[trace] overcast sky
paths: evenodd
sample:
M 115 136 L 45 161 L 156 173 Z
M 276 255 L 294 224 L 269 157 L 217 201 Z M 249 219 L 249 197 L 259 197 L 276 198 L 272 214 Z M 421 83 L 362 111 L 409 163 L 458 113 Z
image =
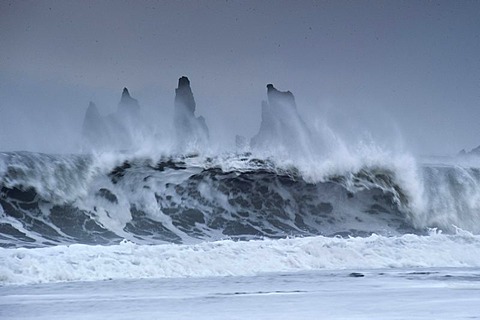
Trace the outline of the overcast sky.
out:
M 212 136 L 233 139 L 235 132 L 251 138 L 260 126 L 261 100 L 266 99 L 266 83 L 272 83 L 280 90 L 289 90 L 294 93 L 300 113 L 309 124 L 325 122 L 340 131 L 367 130 L 376 139 L 401 138 L 410 151 L 419 154 L 453 154 L 464 148 L 470 149 L 480 144 L 480 1 L 271 1 L 164 1 L 0 1 L 0 150 L 59 151 L 72 141 L 79 134 L 84 114 L 90 100 L 96 102 L 102 114 L 115 111 L 124 85 L 161 126 L 171 120 L 174 92 L 179 77 L 185 75 L 190 78 L 197 105 L 197 114 L 205 117 Z

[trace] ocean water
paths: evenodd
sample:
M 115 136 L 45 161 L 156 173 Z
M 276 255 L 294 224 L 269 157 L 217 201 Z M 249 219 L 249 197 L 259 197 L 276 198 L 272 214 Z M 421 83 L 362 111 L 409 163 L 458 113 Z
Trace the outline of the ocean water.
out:
M 225 153 L 213 155 L 155 155 L 116 153 L 61 155 L 21 152 L 0 153 L 0 313 L 2 319 L 84 318 L 149 319 L 154 318 L 243 319 L 247 317 L 267 319 L 294 319 L 300 316 L 334 318 L 403 319 L 407 318 L 466 319 L 480 317 L 480 159 L 473 156 L 463 157 L 416 159 L 407 155 L 394 157 L 370 151 L 356 157 L 300 160 L 288 160 L 245 153 Z
M 291 273 L 272 273 L 248 276 L 144 279 L 50 283 L 25 286 L 7 286 L 0 289 L 0 315 L 2 319 L 211 319 L 296 319 L 300 318 L 321 319 L 476 319 L 480 313 L 480 275 L 477 270 L 468 268 L 400 269 L 388 269 L 368 270 L 322 270 Z

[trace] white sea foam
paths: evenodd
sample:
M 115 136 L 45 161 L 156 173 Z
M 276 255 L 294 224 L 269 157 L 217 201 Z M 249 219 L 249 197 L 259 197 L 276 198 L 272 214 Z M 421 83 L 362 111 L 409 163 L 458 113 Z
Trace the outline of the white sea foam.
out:
M 447 235 L 433 231 L 428 236 L 406 235 L 398 237 L 386 237 L 375 235 L 365 238 L 339 238 L 315 237 L 291 239 L 236 242 L 228 240 L 213 242 L 206 242 L 194 245 L 138 245 L 125 241 L 119 245 L 106 246 L 70 245 L 36 249 L 0 249 L 0 282 L 4 285 L 13 285 L 71 281 L 88 281 L 117 279 L 229 276 L 252 275 L 271 272 L 295 272 L 308 270 L 329 269 L 401 268 L 414 267 L 480 267 L 480 237 L 458 229 L 456 235 Z

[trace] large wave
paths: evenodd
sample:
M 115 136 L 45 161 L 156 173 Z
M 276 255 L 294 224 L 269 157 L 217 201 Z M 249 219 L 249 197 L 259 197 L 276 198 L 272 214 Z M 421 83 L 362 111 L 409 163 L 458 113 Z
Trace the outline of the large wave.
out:
M 119 155 L 52 155 L 24 152 L 0 153 L 0 245 L 4 247 L 40 247 L 61 244 L 116 244 L 125 239 L 140 244 L 177 243 L 192 243 L 225 239 L 239 240 L 312 236 L 368 236 L 374 233 L 388 236 L 409 233 L 424 234 L 428 228 L 436 227 L 450 233 L 457 227 L 476 233 L 480 232 L 480 168 L 448 164 L 430 164 L 418 165 L 409 157 L 393 159 L 379 157 L 374 160 L 348 163 L 324 159 L 315 163 L 281 162 L 273 158 L 259 157 L 249 154 L 225 154 L 213 157 L 196 155 L 151 157 Z

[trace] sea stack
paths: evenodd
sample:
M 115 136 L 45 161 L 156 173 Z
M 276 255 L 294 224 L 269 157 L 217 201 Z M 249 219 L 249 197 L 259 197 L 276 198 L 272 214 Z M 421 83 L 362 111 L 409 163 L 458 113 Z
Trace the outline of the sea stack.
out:
M 267 101 L 262 101 L 262 119 L 259 131 L 251 140 L 250 144 L 251 148 L 261 151 L 280 151 L 289 153 L 302 152 L 306 150 L 311 142 L 310 132 L 298 113 L 294 95 L 289 91 L 279 91 L 271 84 L 267 84 Z
M 85 115 L 83 123 L 83 130 L 85 131 L 89 131 L 98 127 L 101 123 L 102 119 L 97 107 L 94 102 L 90 101 L 87 109 Z
M 90 102 L 85 114 L 82 127 L 82 136 L 86 144 L 94 147 L 98 147 L 102 144 L 105 139 L 104 127 L 105 125 L 104 121 L 98 110 L 97 106 L 92 102 Z
M 138 118 L 140 113 L 140 107 L 138 101 L 130 96 L 130 94 L 126 86 L 123 90 L 120 101 L 118 107 L 118 113 L 120 117 L 123 117 Z
M 278 108 L 279 105 L 285 104 L 291 108 L 296 109 L 296 105 L 294 95 L 289 91 L 287 91 L 283 92 L 276 89 L 273 85 L 274 84 L 267 84 L 267 96 L 269 105 L 273 106 Z
M 181 151 L 192 151 L 196 152 L 200 148 L 205 147 L 209 138 L 208 128 L 203 117 L 195 117 L 196 103 L 191 88 L 189 79 L 183 75 L 178 81 L 178 86 L 175 91 L 175 98 L 174 103 L 175 107 L 174 114 L 174 122 L 176 134 L 177 144 Z
M 119 102 L 117 111 L 111 114 L 104 116 L 100 115 L 99 111 L 94 103 L 90 102 L 85 115 L 82 131 L 83 140 L 86 148 L 100 150 L 129 150 L 135 147 L 134 137 L 143 131 L 140 112 L 140 106 L 137 100 L 131 97 L 127 88 L 124 88 Z
M 183 75 L 178 81 L 178 86 L 175 90 L 175 110 L 184 112 L 193 118 L 195 112 L 196 106 L 195 100 L 191 89 L 190 82 L 188 78 Z

